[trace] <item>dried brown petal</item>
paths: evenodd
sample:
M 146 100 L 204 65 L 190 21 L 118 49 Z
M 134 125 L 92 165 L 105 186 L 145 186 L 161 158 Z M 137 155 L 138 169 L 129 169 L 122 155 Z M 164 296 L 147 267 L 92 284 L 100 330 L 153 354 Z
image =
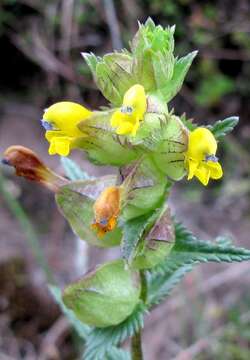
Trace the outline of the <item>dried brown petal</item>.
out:
M 4 153 L 3 163 L 14 167 L 16 171 L 16 175 L 19 176 L 24 177 L 29 180 L 37 182 L 42 184 L 54 192 L 57 192 L 60 186 L 68 184 L 68 180 L 60 176 L 44 165 L 44 164 L 39 158 L 36 153 L 28 148 L 19 145 L 15 145 L 6 149 Z

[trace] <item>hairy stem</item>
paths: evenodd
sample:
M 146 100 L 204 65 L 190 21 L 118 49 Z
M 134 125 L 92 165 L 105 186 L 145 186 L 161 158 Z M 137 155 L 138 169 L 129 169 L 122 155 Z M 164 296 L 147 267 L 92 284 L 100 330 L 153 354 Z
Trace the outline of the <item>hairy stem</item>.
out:
M 141 330 L 140 330 L 132 337 L 131 344 L 132 356 L 132 360 L 143 360 L 142 342 L 141 339 Z M 142 301 L 145 302 L 146 302 L 147 298 L 147 281 L 146 272 L 142 270 L 140 271 L 141 289 L 141 294 L 140 296 Z

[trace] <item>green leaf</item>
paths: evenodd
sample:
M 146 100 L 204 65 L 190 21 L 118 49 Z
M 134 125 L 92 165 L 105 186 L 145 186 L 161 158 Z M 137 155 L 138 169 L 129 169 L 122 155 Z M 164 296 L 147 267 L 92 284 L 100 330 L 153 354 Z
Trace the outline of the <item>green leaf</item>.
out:
M 54 298 L 56 302 L 59 306 L 64 315 L 66 316 L 70 323 L 76 331 L 81 338 L 85 340 L 87 338 L 91 328 L 80 321 L 77 318 L 74 314 L 72 310 L 68 309 L 64 304 L 62 300 L 62 294 L 61 289 L 53 285 L 49 285 L 49 289 Z
M 139 304 L 132 314 L 123 322 L 118 325 L 100 329 L 97 328 L 92 330 L 89 334 L 86 344 L 86 348 L 84 356 L 84 360 L 101 360 L 106 359 L 106 353 L 115 346 L 121 343 L 126 339 L 134 335 L 139 329 L 143 327 L 143 320 L 146 310 L 145 305 Z
M 194 237 L 182 224 L 176 224 L 176 242 L 170 254 L 165 261 L 152 270 L 149 281 L 149 301 L 150 305 L 154 305 L 158 303 L 168 296 L 173 287 L 180 281 L 187 272 L 191 271 L 194 266 L 200 263 L 209 262 L 237 262 L 250 260 L 250 250 L 242 248 L 235 247 L 231 245 L 223 239 L 219 238 L 217 242 L 205 241 L 201 241 Z
M 65 172 L 69 179 L 73 181 L 76 180 L 81 180 L 90 179 L 90 176 L 85 172 L 72 160 L 66 157 L 61 157 L 60 160 Z
M 197 51 L 194 51 L 183 57 L 177 60 L 174 66 L 174 70 L 172 79 L 167 83 L 165 87 L 159 90 L 159 91 L 162 95 L 165 101 L 168 102 L 178 93 L 183 83 L 185 77 L 191 65 L 193 60 L 197 54 Z
M 239 117 L 235 116 L 231 116 L 233 117 L 225 118 L 227 119 L 217 121 L 214 125 L 208 126 L 208 127 L 214 135 L 216 139 L 220 139 L 232 131 L 239 121 Z

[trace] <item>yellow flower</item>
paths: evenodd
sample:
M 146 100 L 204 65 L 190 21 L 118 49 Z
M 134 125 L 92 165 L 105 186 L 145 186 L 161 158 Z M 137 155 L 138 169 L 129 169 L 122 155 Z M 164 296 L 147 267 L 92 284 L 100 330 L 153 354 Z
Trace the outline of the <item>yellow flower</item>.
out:
M 140 122 L 143 118 L 146 111 L 147 105 L 146 97 L 144 87 L 138 84 L 136 84 L 129 89 L 125 94 L 123 99 L 123 103 L 122 107 L 113 114 L 111 118 L 111 126 L 116 128 L 116 133 L 119 135 L 135 135 L 139 127 Z
M 46 109 L 41 122 L 43 126 L 46 130 L 45 136 L 50 144 L 49 150 L 48 151 L 50 155 L 58 154 L 62 156 L 67 156 L 72 148 L 74 148 L 74 145 L 77 139 L 85 135 L 78 129 L 77 125 L 83 120 L 87 119 L 91 115 L 91 111 L 90 111 L 79 104 L 71 102 L 60 102 L 53 105 Z
M 185 163 L 188 173 L 188 180 L 189 180 L 196 176 L 202 184 L 206 186 L 208 183 L 210 178 L 214 179 L 218 179 L 222 177 L 223 173 L 222 168 L 216 156 L 217 144 L 216 140 L 211 132 L 206 128 L 199 127 L 192 131 L 189 135 L 188 149 L 185 155 Z
M 120 188 L 118 187 L 112 186 L 105 189 L 100 195 L 97 199 L 94 205 L 95 221 L 91 226 L 93 229 L 97 230 L 97 235 L 101 238 L 108 232 L 112 231 L 116 226 L 117 222 L 117 218 L 119 214 L 120 210 Z

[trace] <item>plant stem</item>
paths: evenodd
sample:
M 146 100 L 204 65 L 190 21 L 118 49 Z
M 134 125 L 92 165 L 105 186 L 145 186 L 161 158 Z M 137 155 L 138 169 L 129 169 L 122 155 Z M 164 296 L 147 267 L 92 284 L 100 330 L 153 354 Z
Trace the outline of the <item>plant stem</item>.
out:
M 132 360 L 143 360 L 142 342 L 141 339 L 141 332 L 140 330 L 132 337 L 131 344 Z M 140 272 L 141 288 L 141 292 L 140 296 L 141 300 L 145 303 L 147 299 L 147 279 L 146 272 L 142 270 Z
M 143 360 L 143 356 L 141 340 L 141 332 L 140 330 L 132 337 L 131 344 L 132 356 L 132 360 Z
M 5 177 L 0 172 L 0 193 L 4 199 L 11 212 L 15 216 L 19 223 L 26 237 L 28 244 L 32 251 L 35 257 L 37 262 L 43 270 L 46 276 L 49 283 L 53 285 L 54 281 L 53 276 L 45 258 L 44 254 L 40 245 L 38 237 L 36 232 L 26 213 L 22 207 L 19 203 L 7 188 L 6 186 Z

